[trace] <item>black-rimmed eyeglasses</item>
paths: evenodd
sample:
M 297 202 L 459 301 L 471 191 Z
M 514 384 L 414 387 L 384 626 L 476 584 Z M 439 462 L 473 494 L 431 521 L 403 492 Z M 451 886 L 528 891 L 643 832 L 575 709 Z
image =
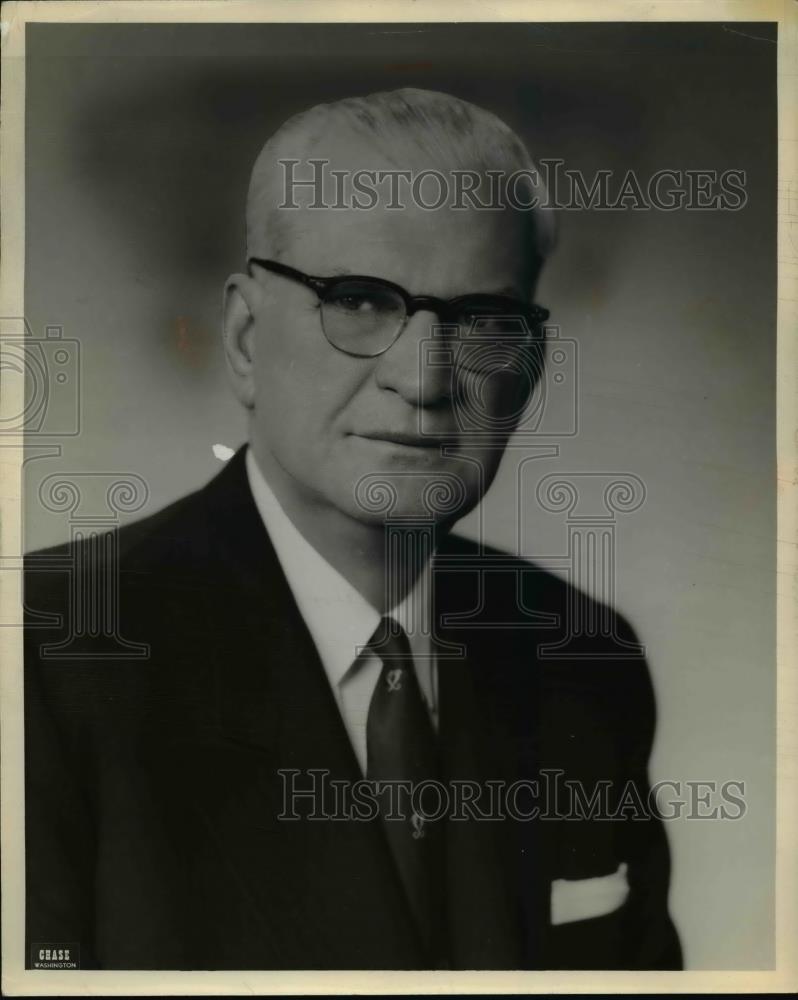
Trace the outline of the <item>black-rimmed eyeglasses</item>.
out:
M 247 262 L 304 285 L 314 291 L 319 298 L 322 330 L 329 343 L 338 350 L 355 357 L 375 357 L 387 351 L 401 335 L 410 317 L 423 310 L 435 313 L 443 326 L 457 327 L 457 336 L 483 341 L 489 339 L 517 342 L 540 336 L 541 325 L 549 318 L 549 310 L 508 296 L 485 294 L 470 294 L 447 300 L 431 296 L 413 296 L 394 282 L 370 276 L 346 275 L 327 277 L 311 276 L 280 262 L 253 257 Z

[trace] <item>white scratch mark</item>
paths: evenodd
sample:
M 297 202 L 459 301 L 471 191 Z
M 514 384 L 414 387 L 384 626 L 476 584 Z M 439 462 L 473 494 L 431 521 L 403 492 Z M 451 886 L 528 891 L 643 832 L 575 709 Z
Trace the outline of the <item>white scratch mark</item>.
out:
M 769 42 L 776 45 L 776 39 L 755 35 L 728 27 L 726 24 L 722 26 L 723 31 L 754 40 Z

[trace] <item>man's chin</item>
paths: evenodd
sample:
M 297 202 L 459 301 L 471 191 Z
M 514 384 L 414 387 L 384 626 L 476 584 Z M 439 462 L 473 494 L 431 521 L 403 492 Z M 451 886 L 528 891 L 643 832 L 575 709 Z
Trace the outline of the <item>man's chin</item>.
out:
M 383 524 L 393 522 L 416 522 L 428 524 L 450 523 L 464 516 L 478 502 L 473 473 L 464 476 L 464 470 L 456 464 L 439 461 L 434 468 L 409 468 L 363 471 L 352 480 L 352 492 L 348 498 L 347 512 L 355 518 L 369 524 Z

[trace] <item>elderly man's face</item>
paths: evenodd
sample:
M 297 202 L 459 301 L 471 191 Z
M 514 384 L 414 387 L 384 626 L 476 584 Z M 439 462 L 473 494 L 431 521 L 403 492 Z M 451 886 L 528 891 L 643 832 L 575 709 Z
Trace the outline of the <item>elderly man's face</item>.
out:
M 435 363 L 435 350 L 425 349 L 439 320 L 431 311 L 412 315 L 399 339 L 382 355 L 372 358 L 351 357 L 332 346 L 323 335 L 319 303 L 314 291 L 284 277 L 257 269 L 255 277 L 263 292 L 254 309 L 254 408 L 251 427 L 251 447 L 267 475 L 277 462 L 289 484 L 311 502 L 328 504 L 361 521 L 376 522 L 388 516 L 424 517 L 433 512 L 437 520 L 463 515 L 478 502 L 496 472 L 521 395 L 530 388 L 511 370 L 481 378 Z M 379 207 L 371 211 L 302 209 L 288 220 L 290 236 L 280 261 L 313 276 L 354 274 L 388 278 L 414 295 L 429 295 L 447 299 L 471 293 L 499 293 L 528 301 L 530 292 L 522 221 L 516 215 L 470 209 L 429 211 L 414 206 L 398 211 Z M 388 484 L 388 492 L 375 488 L 376 481 Z

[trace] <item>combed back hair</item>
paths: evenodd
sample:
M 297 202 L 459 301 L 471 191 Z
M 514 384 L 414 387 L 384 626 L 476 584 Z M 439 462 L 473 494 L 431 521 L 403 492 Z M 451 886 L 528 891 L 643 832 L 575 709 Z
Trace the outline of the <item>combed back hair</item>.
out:
M 347 147 L 357 151 L 359 164 L 368 169 L 372 167 L 448 171 L 473 171 L 485 179 L 490 171 L 508 177 L 519 171 L 535 172 L 536 181 L 525 177 L 517 188 L 524 204 L 536 196 L 537 208 L 514 208 L 529 219 L 530 253 L 542 260 L 552 251 L 555 239 L 554 213 L 544 208 L 546 192 L 530 154 L 517 134 L 493 113 L 449 94 L 413 88 L 406 88 L 319 104 L 288 119 L 264 145 L 252 169 L 246 209 L 247 256 L 280 256 L 288 245 L 292 211 L 277 207 L 285 201 L 283 160 L 299 161 L 294 176 L 298 182 L 310 175 L 307 160 L 328 158 L 324 145 L 333 137 L 347 136 Z M 406 187 L 401 198 L 409 196 Z

